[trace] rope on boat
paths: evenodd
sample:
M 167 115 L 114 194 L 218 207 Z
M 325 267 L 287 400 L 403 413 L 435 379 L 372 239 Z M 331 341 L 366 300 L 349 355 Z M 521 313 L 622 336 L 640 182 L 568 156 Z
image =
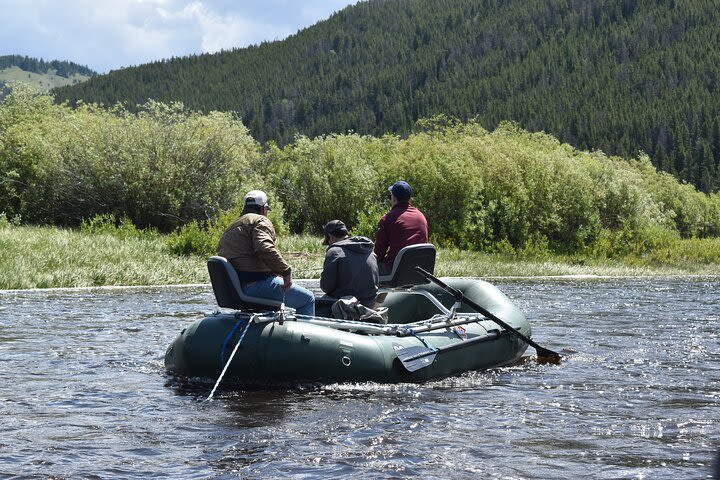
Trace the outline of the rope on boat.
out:
M 222 371 L 211 392 L 207 399 L 207 400 L 211 400 L 224 375 L 236 353 L 242 341 L 250 326 L 253 322 L 255 315 L 249 318 L 240 338 L 238 341 Z

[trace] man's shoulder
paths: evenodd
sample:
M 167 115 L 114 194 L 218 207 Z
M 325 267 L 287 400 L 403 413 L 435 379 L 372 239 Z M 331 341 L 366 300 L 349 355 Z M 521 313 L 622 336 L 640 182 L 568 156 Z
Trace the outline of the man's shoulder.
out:
M 325 258 L 335 258 L 344 255 L 344 253 L 343 249 L 341 245 L 334 244 L 327 247 L 325 255 Z
M 236 222 L 238 225 L 243 224 L 259 225 L 268 226 L 272 227 L 273 224 L 269 218 L 263 215 L 252 213 L 246 213 L 239 218 Z
M 402 213 L 407 215 L 416 216 L 420 216 L 424 217 L 424 215 L 421 210 L 416 207 L 412 205 L 408 205 L 408 206 Z

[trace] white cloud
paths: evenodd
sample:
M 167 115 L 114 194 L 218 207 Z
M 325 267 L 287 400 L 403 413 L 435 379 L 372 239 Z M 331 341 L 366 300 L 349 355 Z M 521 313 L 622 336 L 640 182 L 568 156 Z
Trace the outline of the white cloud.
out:
M 181 11 L 173 12 L 164 9 L 160 10 L 161 16 L 171 22 L 185 22 L 194 26 L 198 31 L 200 48 L 202 52 L 216 52 L 221 50 L 244 46 L 257 42 L 258 38 L 277 31 L 276 27 L 244 17 L 235 13 L 221 13 L 202 2 L 196 1 L 186 5 Z
M 51 60 L 67 60 L 86 65 L 101 72 L 167 58 L 236 48 L 284 38 L 327 17 L 332 13 L 354 2 L 343 0 L 190 0 L 0 0 L 0 11 L 4 12 L 0 24 L 0 55 L 19 54 Z

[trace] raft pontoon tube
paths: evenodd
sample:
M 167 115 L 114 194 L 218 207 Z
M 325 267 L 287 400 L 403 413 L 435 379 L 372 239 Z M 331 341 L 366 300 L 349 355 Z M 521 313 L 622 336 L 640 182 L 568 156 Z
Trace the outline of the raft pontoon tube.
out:
M 379 306 L 387 308 L 388 324 L 381 324 L 296 314 L 292 309 L 281 310 L 280 302 L 248 296 L 243 292 L 235 270 L 224 257 L 210 257 L 208 265 L 213 290 L 219 306 L 225 308 L 187 326 L 166 350 L 165 364 L 168 373 L 187 378 L 217 379 L 243 334 L 242 341 L 224 375 L 223 383 L 260 384 L 363 382 L 415 382 L 441 378 L 472 370 L 486 369 L 514 363 L 522 356 L 528 345 L 515 335 L 465 305 L 457 304 L 452 296 L 417 273 L 414 268 L 417 264 L 432 273 L 435 262 L 435 247 L 429 243 L 404 248 L 399 254 L 389 275 L 381 277 L 381 288 L 378 296 Z M 463 292 L 464 296 L 478 304 L 526 336 L 531 337 L 530 326 L 525 317 L 499 289 L 489 283 L 475 279 L 443 278 L 445 283 Z M 336 299 L 316 295 L 316 311 L 325 313 Z

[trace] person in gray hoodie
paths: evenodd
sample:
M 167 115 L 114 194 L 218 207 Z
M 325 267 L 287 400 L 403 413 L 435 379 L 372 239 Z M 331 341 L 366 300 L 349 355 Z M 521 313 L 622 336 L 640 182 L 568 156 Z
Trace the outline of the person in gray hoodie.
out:
M 377 258 L 373 252 L 374 244 L 370 239 L 362 236 L 348 237 L 348 231 L 344 223 L 339 220 L 332 220 L 324 226 L 325 242 L 328 246 L 326 252 L 320 283 L 321 289 L 330 296 L 339 298 L 345 296 L 354 296 L 364 305 L 369 308 L 374 308 L 379 282 L 379 276 Z

